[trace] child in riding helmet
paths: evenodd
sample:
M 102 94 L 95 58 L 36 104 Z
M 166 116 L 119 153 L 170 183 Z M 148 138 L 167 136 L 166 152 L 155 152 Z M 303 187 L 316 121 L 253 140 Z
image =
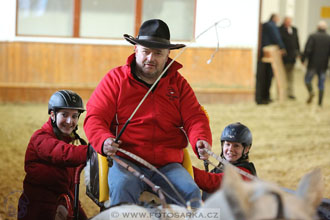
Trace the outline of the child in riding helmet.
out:
M 248 154 L 250 149 L 252 145 L 252 135 L 248 127 L 238 122 L 236 123 L 230 124 L 223 130 L 220 141 L 221 141 L 221 157 L 225 160 L 246 172 L 253 175 L 256 175 L 256 171 L 253 163 L 249 162 Z M 209 172 L 193 167 L 194 175 L 194 179 L 197 184 L 206 194 L 204 193 L 203 198 L 204 200 L 207 193 L 211 193 L 215 191 L 220 187 L 223 176 L 224 165 L 220 162 L 218 166 Z
M 85 163 L 87 155 L 87 144 L 76 132 L 80 114 L 85 111 L 81 97 L 73 91 L 67 90 L 61 90 L 54 93 L 51 97 L 48 104 L 48 113 L 50 116 L 48 120 L 42 127 L 33 134 L 27 147 L 25 157 L 25 167 L 26 175 L 23 184 L 24 190 L 19 200 L 18 209 L 18 219 L 31 220 L 35 220 L 39 219 L 46 220 L 53 220 L 56 214 L 58 199 L 62 195 L 68 195 L 72 202 L 74 193 L 74 173 L 76 167 Z M 79 219 L 88 219 L 80 206 L 79 215 Z M 73 145 L 78 139 L 81 145 Z

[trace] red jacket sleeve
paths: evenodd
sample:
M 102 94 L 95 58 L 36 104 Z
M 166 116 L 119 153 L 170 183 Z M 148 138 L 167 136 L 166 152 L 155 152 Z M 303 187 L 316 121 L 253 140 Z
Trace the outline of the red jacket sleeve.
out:
M 116 91 L 119 91 L 119 89 L 110 89 L 113 88 L 118 87 L 118 83 L 116 82 L 116 78 L 110 76 L 114 76 L 114 72 L 109 72 L 102 80 L 94 91 L 86 106 L 87 114 L 84 123 L 84 127 L 85 133 L 89 141 L 94 148 L 98 153 L 103 154 L 102 149 L 103 143 L 106 139 L 112 137 L 112 138 L 116 136 L 110 132 L 111 122 L 115 116 L 116 110 L 116 101 L 118 94 L 115 94 Z
M 212 136 L 210 128 L 208 119 L 205 113 L 202 109 L 196 97 L 194 92 L 186 80 L 182 77 L 178 77 L 178 83 L 180 83 L 179 88 L 182 88 L 180 101 L 181 105 L 181 112 L 183 120 L 183 127 L 189 139 L 191 145 L 196 155 L 198 156 L 196 145 L 197 140 L 204 140 L 208 142 L 212 147 Z
M 33 136 L 29 144 L 32 147 L 28 147 L 27 154 L 30 158 L 25 159 L 33 161 L 38 158 L 42 159 L 43 161 L 47 161 L 58 166 L 62 166 L 75 167 L 81 164 L 86 162 L 87 156 L 87 145 L 80 145 L 78 146 L 67 143 L 54 137 L 50 134 L 46 132 L 42 132 Z M 36 153 L 35 157 L 37 158 L 33 158 L 34 153 L 28 151 L 34 151 L 34 148 Z
M 219 174 L 214 173 L 210 173 L 203 170 L 197 168 L 193 166 L 194 179 L 199 188 L 206 192 L 211 193 L 215 191 L 220 187 L 223 175 L 223 173 L 217 173 Z
M 216 190 L 220 188 L 224 173 L 210 173 L 203 170 L 197 168 L 193 166 L 194 178 L 195 181 L 199 188 L 208 193 L 212 193 L 216 191 Z M 251 174 L 251 173 L 248 169 L 241 167 L 237 167 L 244 171 Z M 248 180 L 248 178 L 244 176 L 241 177 L 245 180 Z

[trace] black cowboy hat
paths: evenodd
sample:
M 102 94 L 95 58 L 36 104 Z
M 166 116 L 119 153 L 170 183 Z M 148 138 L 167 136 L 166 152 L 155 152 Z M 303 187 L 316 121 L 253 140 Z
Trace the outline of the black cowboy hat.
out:
M 171 44 L 170 41 L 170 32 L 168 27 L 166 23 L 163 21 L 159 19 L 152 19 L 144 22 L 141 26 L 137 38 L 135 38 L 127 34 L 123 35 L 125 39 L 129 42 L 134 45 L 137 44 L 150 48 L 170 49 L 178 49 L 186 46 L 183 44 Z

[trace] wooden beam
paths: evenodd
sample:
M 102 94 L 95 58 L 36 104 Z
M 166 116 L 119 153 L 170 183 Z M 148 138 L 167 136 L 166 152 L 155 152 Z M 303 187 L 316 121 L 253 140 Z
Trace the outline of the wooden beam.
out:
M 135 30 L 134 32 L 136 37 L 138 35 L 140 26 L 141 26 L 142 22 L 142 18 L 143 4 L 143 0 L 136 0 L 135 15 Z
M 73 37 L 77 38 L 80 37 L 80 25 L 81 9 L 81 0 L 74 0 L 74 10 L 73 27 Z
M 197 8 L 197 0 L 195 0 L 194 5 L 194 11 L 193 26 L 193 31 L 192 35 L 190 40 L 189 38 L 189 41 L 194 40 L 196 36 L 195 37 L 196 26 L 196 22 Z
M 19 16 L 18 18 L 19 10 L 19 0 L 16 0 L 16 14 L 15 29 L 15 34 L 17 37 L 18 33 L 18 22 Z
M 258 43 L 257 58 L 259 61 L 261 58 L 261 45 L 262 29 L 262 24 L 261 20 L 262 10 L 262 0 L 259 0 L 259 17 L 258 21 L 259 19 L 258 24 L 259 25 L 258 32 Z
M 287 86 L 286 74 L 284 66 L 282 59 L 282 54 L 281 56 L 280 48 L 276 45 L 270 45 L 263 47 L 263 53 L 264 57 L 262 57 L 261 61 L 265 63 L 270 63 L 276 80 L 277 88 L 277 92 L 279 101 L 282 102 L 286 100 L 287 96 L 286 92 Z

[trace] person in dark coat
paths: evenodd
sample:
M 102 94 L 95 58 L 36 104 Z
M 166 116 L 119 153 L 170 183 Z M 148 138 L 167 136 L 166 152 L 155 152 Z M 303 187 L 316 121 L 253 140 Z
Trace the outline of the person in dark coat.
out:
M 283 55 L 283 61 L 286 72 L 287 84 L 287 94 L 289 99 L 295 99 L 293 87 L 294 77 L 294 66 L 296 61 L 296 57 L 300 55 L 300 48 L 297 29 L 296 27 L 292 26 L 292 21 L 291 17 L 286 17 L 284 18 L 283 23 L 279 28 L 280 34 L 286 49 L 286 54 Z
M 255 96 L 257 104 L 267 104 L 271 101 L 270 96 L 270 90 L 273 73 L 272 68 L 270 63 L 265 63 L 260 60 L 263 56 L 263 47 L 270 45 L 278 45 L 281 50 L 285 52 L 285 47 L 280 35 L 277 25 L 276 25 L 279 20 L 279 16 L 276 14 L 272 14 L 268 22 L 264 23 L 262 26 L 261 47 L 260 49 L 257 68 L 256 81 L 256 92 Z
M 305 49 L 301 61 L 304 63 L 306 59 L 308 60 L 307 71 L 305 75 L 305 84 L 307 88 L 309 95 L 307 100 L 307 104 L 311 103 L 314 96 L 314 93 L 312 85 L 312 80 L 314 75 L 317 74 L 318 78 L 318 88 L 319 90 L 318 105 L 322 107 L 322 103 L 324 91 L 324 85 L 326 78 L 326 71 L 328 67 L 328 63 L 330 55 L 330 36 L 326 32 L 327 27 L 327 23 L 323 20 L 318 23 L 316 32 L 310 35 L 305 46 Z
M 58 212 L 67 213 L 58 203 L 62 195 L 68 195 L 73 202 L 74 190 L 74 181 L 75 167 L 85 163 L 87 158 L 87 146 L 85 141 L 76 133 L 78 120 L 81 113 L 85 111 L 81 97 L 73 91 L 67 90 L 61 90 L 54 93 L 49 100 L 48 109 L 49 119 L 44 125 L 33 134 L 27 147 L 25 157 L 25 169 L 26 175 L 23 184 L 23 192 L 19 199 L 18 210 L 18 219 L 23 220 L 54 220 Z M 79 220 L 86 220 L 87 216 L 81 207 L 79 207 Z M 81 145 L 73 145 L 78 139 Z

